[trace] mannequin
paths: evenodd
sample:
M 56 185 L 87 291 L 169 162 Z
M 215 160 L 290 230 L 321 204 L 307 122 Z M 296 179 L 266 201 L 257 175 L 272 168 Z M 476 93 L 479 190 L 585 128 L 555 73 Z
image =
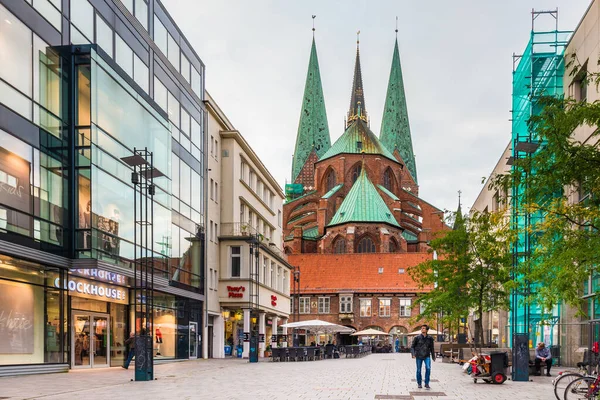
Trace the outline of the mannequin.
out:
M 160 323 L 155 330 L 155 335 L 157 346 L 157 351 L 156 356 L 161 355 L 160 350 L 160 344 L 162 344 L 163 343 L 162 338 L 162 334 L 160 330 Z

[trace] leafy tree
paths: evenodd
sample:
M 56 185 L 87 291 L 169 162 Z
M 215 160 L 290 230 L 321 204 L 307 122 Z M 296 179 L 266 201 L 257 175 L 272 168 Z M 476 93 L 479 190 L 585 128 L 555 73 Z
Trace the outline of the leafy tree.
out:
M 475 212 L 465 218 L 459 209 L 455 215 L 453 229 L 444 232 L 430 243 L 431 251 L 437 253 L 437 259 L 429 260 L 410 269 L 409 273 L 421 289 L 431 289 L 419 297 L 418 302 L 425 305 L 421 317 L 429 318 L 441 315 L 446 322 L 467 318 L 470 310 L 474 310 L 476 317 L 475 341 L 482 344 L 483 340 L 482 316 L 485 312 L 508 308 L 508 290 L 506 285 L 510 279 L 511 256 L 508 241 L 509 236 L 508 221 L 501 212 Z
M 524 278 L 521 282 L 535 282 L 533 289 L 524 301 L 535 302 L 547 309 L 562 302 L 575 306 L 581 306 L 581 287 L 589 275 L 595 273 L 600 262 L 600 150 L 598 146 L 600 119 L 600 103 L 596 101 L 591 103 L 552 97 L 543 97 L 534 105 L 541 113 L 530 118 L 529 125 L 535 139 L 541 145 L 534 153 L 514 161 L 513 168 L 509 173 L 496 177 L 492 185 L 506 189 L 520 188 L 522 194 L 512 199 L 513 207 L 517 201 L 520 208 L 535 218 L 527 233 L 532 241 L 532 253 L 515 267 L 515 273 Z M 597 76 L 591 76 L 586 79 L 599 83 Z

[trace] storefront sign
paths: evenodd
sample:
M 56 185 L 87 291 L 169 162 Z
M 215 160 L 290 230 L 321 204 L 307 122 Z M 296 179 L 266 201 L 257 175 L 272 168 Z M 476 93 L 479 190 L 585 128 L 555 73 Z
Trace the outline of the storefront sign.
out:
M 91 281 L 83 279 L 79 279 L 72 277 L 72 278 L 63 282 L 62 288 L 68 288 L 71 295 L 97 300 L 115 302 L 123 304 L 128 304 L 127 295 L 127 289 L 99 282 Z M 56 288 L 61 288 L 60 279 L 56 277 L 54 284 Z
M 109 283 L 120 285 L 128 285 L 128 278 L 124 275 L 112 272 L 105 271 L 100 269 L 70 269 L 69 272 L 76 275 L 85 277 L 89 277 Z
M 265 335 L 263 334 L 259 334 L 259 341 L 260 343 L 264 343 L 265 341 Z
M 277 306 L 277 296 L 273 295 L 271 295 L 271 305 L 273 306 Z
M 0 354 L 30 354 L 34 352 L 34 297 L 33 288 L 28 285 L 8 284 L 0 283 Z
M 250 333 L 248 332 L 244 332 L 243 335 L 243 341 L 245 342 L 249 342 L 250 340 Z
M 245 287 L 243 286 L 236 286 L 238 287 L 231 286 L 227 286 L 228 293 L 228 297 L 231 298 L 243 298 L 243 292 L 245 292 Z

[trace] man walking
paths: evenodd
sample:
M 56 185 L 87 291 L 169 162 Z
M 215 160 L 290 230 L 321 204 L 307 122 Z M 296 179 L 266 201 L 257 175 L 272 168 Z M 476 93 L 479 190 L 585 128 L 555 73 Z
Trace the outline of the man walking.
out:
M 434 342 L 433 337 L 429 336 L 427 333 L 429 329 L 428 325 L 421 325 L 421 334 L 414 338 L 411 347 L 412 358 L 416 360 L 416 377 L 418 388 L 422 388 L 422 366 L 424 361 L 426 370 L 425 377 L 425 388 L 430 390 L 429 381 L 430 383 L 431 361 L 435 361 Z

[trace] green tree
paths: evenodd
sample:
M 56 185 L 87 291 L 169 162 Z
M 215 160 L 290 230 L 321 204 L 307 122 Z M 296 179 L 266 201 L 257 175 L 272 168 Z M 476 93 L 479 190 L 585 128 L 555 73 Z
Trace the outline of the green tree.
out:
M 539 147 L 534 153 L 515 160 L 512 169 L 509 173 L 496 177 L 492 186 L 504 188 L 501 192 L 511 193 L 514 188 L 519 188 L 520 194 L 512 198 L 513 208 L 517 201 L 520 209 L 536 217 L 527 232 L 532 240 L 532 251 L 525 261 L 516 265 L 514 273 L 522 277 L 522 282 L 534 282 L 533 288 L 525 300 L 538 303 L 547 309 L 562 302 L 575 306 L 581 306 L 581 285 L 590 275 L 595 273 L 600 261 L 600 150 L 598 146 L 600 119 L 600 103 L 596 101 L 590 103 L 561 98 L 543 97 L 534 106 L 541 112 L 529 119 L 529 126 Z M 589 76 L 586 80 L 598 82 L 598 76 Z
M 430 243 L 431 251 L 437 253 L 437 259 L 428 260 L 410 269 L 409 273 L 421 289 L 428 290 L 416 300 L 425 306 L 421 315 L 423 318 L 441 317 L 446 323 L 466 319 L 471 309 L 476 313 L 475 328 L 476 342 L 483 344 L 482 316 L 485 312 L 508 308 L 507 284 L 510 279 L 511 258 L 508 243 L 509 231 L 507 218 L 501 213 L 475 212 L 467 217 L 461 215 L 460 208 L 454 215 L 454 225 L 452 230 L 444 232 Z

